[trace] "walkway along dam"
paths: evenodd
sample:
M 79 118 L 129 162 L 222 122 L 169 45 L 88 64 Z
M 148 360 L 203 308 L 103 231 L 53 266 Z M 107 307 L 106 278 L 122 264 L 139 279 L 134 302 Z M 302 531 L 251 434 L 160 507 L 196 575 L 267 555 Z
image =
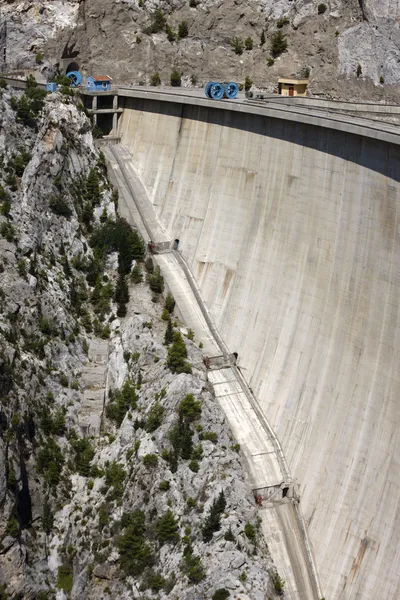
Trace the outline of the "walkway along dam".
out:
M 278 108 L 202 100 L 142 90 L 120 90 L 118 99 L 123 110 L 117 126 L 122 145 L 107 149 L 117 171 L 122 160 L 149 206 L 149 218 L 168 240 L 179 240 L 179 251 L 190 270 L 225 346 L 238 354 L 238 366 L 282 446 L 290 474 L 295 480 L 322 591 L 327 600 L 394 600 L 400 597 L 400 468 L 399 434 L 400 352 L 400 136 L 396 127 L 360 119 L 284 107 Z M 173 273 L 172 254 L 160 255 L 158 260 Z M 298 598 L 315 598 L 314 593 L 297 590 Z

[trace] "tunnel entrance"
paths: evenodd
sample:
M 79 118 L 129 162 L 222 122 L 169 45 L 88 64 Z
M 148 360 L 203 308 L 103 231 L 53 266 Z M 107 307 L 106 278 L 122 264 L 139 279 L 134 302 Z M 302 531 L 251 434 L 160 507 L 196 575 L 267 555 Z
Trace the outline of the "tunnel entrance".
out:
M 69 63 L 66 69 L 66 74 L 67 74 L 73 71 L 79 71 L 79 65 L 77 62 L 73 61 Z
M 180 240 L 179 239 L 175 239 L 173 244 L 173 248 L 174 250 L 178 250 Z

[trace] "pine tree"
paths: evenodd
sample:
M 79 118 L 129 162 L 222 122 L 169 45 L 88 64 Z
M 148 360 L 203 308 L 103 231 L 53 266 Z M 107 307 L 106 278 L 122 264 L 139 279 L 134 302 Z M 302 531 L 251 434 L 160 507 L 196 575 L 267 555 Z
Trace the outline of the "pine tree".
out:
M 173 313 L 175 306 L 175 301 L 173 296 L 169 291 L 166 297 L 164 307 L 170 314 Z
M 157 521 L 155 529 L 158 540 L 162 543 L 168 542 L 169 543 L 176 543 L 179 541 L 178 524 L 172 511 L 169 508 L 166 513 Z
M 191 373 L 191 364 L 184 360 L 187 356 L 187 349 L 184 341 L 181 334 L 178 332 L 174 332 L 173 341 L 168 350 L 167 364 L 170 369 L 172 373 Z
M 164 345 L 168 346 L 168 345 L 172 344 L 173 340 L 174 332 L 171 319 L 169 317 L 166 330 L 164 338 Z
M 264 45 L 266 41 L 265 34 L 264 30 L 263 29 L 260 37 L 260 46 L 263 46 Z
M 43 531 L 48 535 L 49 535 L 52 530 L 54 521 L 53 513 L 52 513 L 50 504 L 49 503 L 48 498 L 45 498 L 43 506 L 42 515 L 42 519 L 41 517 Z
M 143 275 L 141 267 L 137 264 L 132 270 L 130 278 L 132 283 L 137 284 L 141 283 L 143 280 Z
M 86 181 L 86 197 L 90 202 L 92 206 L 97 206 L 100 202 L 100 191 L 99 178 L 96 171 L 93 167 L 90 171 Z
M 214 532 L 218 531 L 220 528 L 220 521 L 221 515 L 224 511 L 226 506 L 226 501 L 223 490 L 221 491 L 217 499 L 213 501 L 213 503 L 207 516 L 202 527 L 202 533 L 204 542 L 209 542 L 212 538 Z

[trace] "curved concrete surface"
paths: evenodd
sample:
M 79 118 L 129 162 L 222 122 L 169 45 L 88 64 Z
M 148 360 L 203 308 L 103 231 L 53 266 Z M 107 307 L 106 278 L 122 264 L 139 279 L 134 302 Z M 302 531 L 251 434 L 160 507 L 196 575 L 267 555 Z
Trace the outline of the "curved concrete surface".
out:
M 198 287 L 185 261 L 179 252 L 171 250 L 172 243 L 167 243 L 165 231 L 158 220 L 153 206 L 148 198 L 132 166 L 130 154 L 120 145 L 105 148 L 109 176 L 120 191 L 119 202 L 120 213 L 130 222 L 138 227 L 146 241 L 153 240 L 165 250 L 154 257 L 161 269 L 168 288 L 173 294 L 183 321 L 195 332 L 197 341 L 202 343 L 208 357 L 217 357 L 212 369 L 208 371 L 208 379 L 212 383 L 216 398 L 224 411 L 235 438 L 241 447 L 241 454 L 245 464 L 247 478 L 254 492 L 265 498 L 260 510 L 261 525 L 277 570 L 285 582 L 285 597 L 289 600 L 319 600 L 322 596 L 303 517 L 297 499 L 293 497 L 293 485 L 280 444 L 241 374 L 229 358 L 229 353 L 213 323 Z
M 170 238 L 180 240 L 180 248 L 196 278 L 219 331 L 230 350 L 239 352 L 239 363 L 264 412 L 281 441 L 292 473 L 296 477 L 323 591 L 328 599 L 396 599 L 400 597 L 399 570 L 400 495 L 399 484 L 400 351 L 399 304 L 400 281 L 399 202 L 400 150 L 397 145 L 326 128 L 226 110 L 127 98 L 120 124 L 123 145 L 130 147 L 135 167 Z

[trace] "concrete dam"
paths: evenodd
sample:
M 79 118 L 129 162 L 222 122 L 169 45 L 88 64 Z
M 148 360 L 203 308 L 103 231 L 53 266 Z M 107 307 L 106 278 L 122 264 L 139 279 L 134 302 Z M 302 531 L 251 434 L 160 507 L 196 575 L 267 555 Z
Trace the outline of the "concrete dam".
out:
M 183 101 L 143 92 L 135 97 L 124 96 L 118 130 L 122 146 L 129 150 L 131 165 L 169 238 L 179 241 L 179 250 L 189 266 L 222 339 L 230 351 L 238 354 L 237 363 L 281 444 L 297 489 L 323 594 L 329 600 L 400 599 L 400 461 L 399 438 L 400 402 L 400 140 L 395 127 L 359 120 L 313 118 L 285 110 L 259 111 L 230 103 Z

